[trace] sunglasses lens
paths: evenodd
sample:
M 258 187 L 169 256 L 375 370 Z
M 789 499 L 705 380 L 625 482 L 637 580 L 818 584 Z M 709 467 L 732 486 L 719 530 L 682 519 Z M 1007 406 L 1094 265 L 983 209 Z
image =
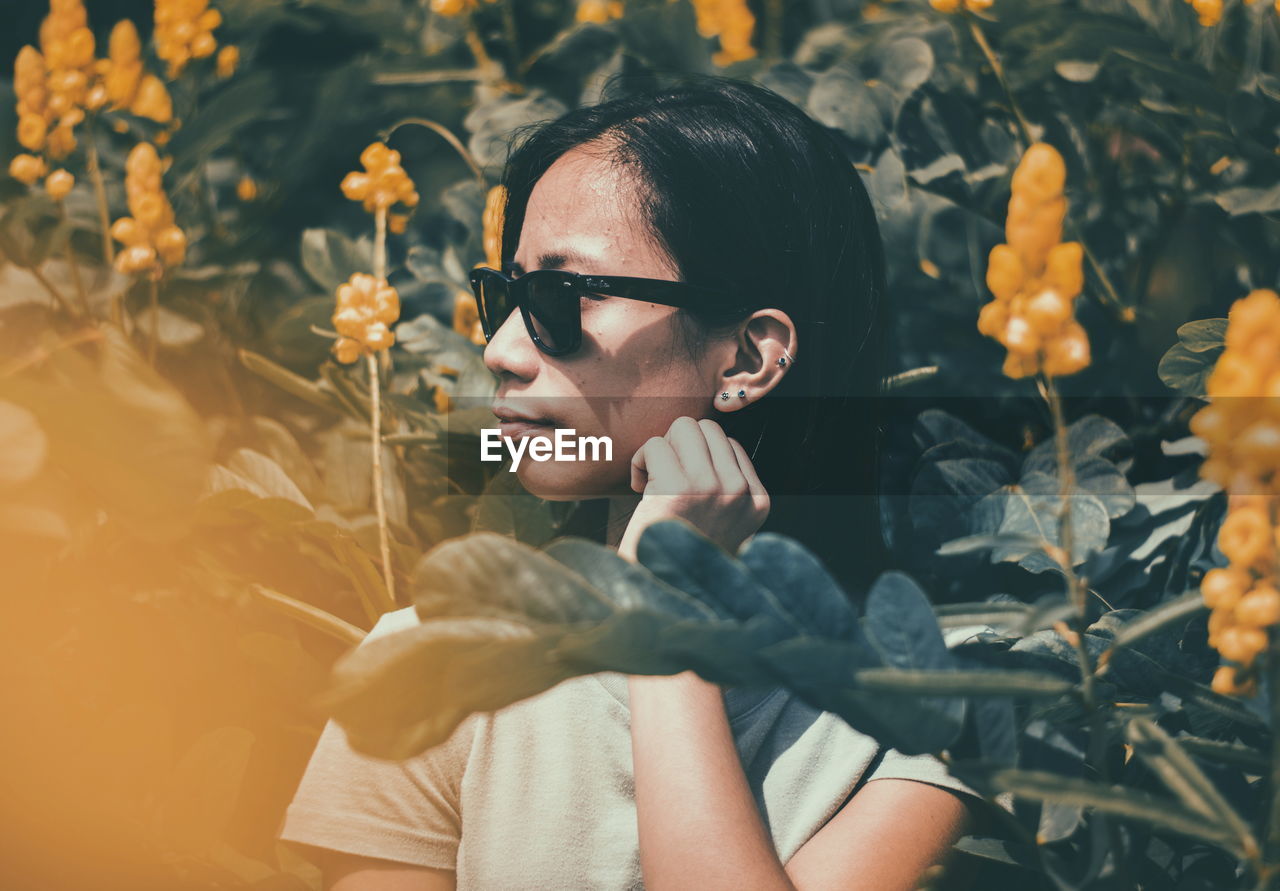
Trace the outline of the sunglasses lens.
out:
M 580 298 L 576 289 L 568 286 L 559 277 L 530 275 L 528 279 L 528 310 L 537 337 L 547 349 L 558 351 L 570 351 L 576 346 L 580 330 Z
M 495 273 L 481 272 L 473 283 L 473 289 L 482 326 L 487 339 L 491 339 L 502 325 L 515 307 L 506 282 Z

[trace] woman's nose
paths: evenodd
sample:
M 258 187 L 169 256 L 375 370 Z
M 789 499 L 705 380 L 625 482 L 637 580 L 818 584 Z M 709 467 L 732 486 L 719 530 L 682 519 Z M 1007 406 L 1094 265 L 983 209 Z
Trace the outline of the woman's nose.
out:
M 525 379 L 533 379 L 539 360 L 539 351 L 528 334 L 518 308 L 505 320 L 483 351 L 483 362 L 493 374 L 501 376 L 504 372 Z

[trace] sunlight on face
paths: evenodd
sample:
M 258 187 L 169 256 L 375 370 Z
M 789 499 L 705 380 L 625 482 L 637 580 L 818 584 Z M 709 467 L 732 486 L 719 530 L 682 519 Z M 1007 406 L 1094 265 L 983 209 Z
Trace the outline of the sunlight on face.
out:
M 527 415 L 549 418 L 558 427 L 573 428 L 579 436 L 609 436 L 613 443 L 613 461 L 594 463 L 523 462 L 517 471 L 522 484 L 532 493 L 552 501 L 630 493 L 630 459 L 649 437 L 664 434 L 677 416 L 712 417 L 720 355 L 712 350 L 695 362 L 680 349 L 673 324 L 677 308 L 610 296 L 582 299 L 582 347 L 570 356 L 552 357 L 540 351 L 530 339 L 518 310 L 510 315 L 484 350 L 485 365 L 500 378 L 495 402 Z M 636 191 L 625 172 L 587 150 L 574 149 L 556 160 L 536 184 L 528 203 L 515 258 L 520 273 L 548 267 L 583 273 L 677 280 L 676 269 L 651 241 L 636 202 Z M 534 435 L 552 435 L 554 430 L 540 429 Z

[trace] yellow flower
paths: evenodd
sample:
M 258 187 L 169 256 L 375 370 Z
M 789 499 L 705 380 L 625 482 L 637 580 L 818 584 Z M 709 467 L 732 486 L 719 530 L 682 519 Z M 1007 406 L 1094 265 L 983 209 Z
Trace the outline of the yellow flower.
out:
M 337 305 L 332 317 L 332 323 L 340 336 L 333 346 L 334 356 L 343 364 L 350 364 L 361 356 L 389 348 L 394 342 L 394 334 L 389 328 L 399 319 L 400 303 L 397 291 L 382 279 L 363 273 L 356 273 L 337 289 Z
M 177 77 L 191 60 L 211 56 L 217 49 L 217 42 L 212 32 L 222 24 L 221 14 L 217 10 L 209 8 L 207 0 L 156 0 L 154 17 L 155 27 L 153 37 L 157 55 L 168 63 L 167 76 L 171 80 Z
M 622 0 L 578 0 L 575 16 L 575 21 L 588 23 L 603 24 L 607 23 L 610 19 L 623 17 L 623 5 Z
M 45 190 L 50 197 L 59 201 L 66 197 L 73 188 L 75 181 L 74 176 L 66 170 L 59 169 L 49 174 L 44 183 Z
M 501 269 L 502 232 L 507 193 L 504 185 L 498 184 L 488 190 L 483 216 L 483 246 L 486 258 L 485 262 L 490 268 Z
M 240 56 L 238 46 L 225 46 L 219 52 L 216 61 L 216 72 L 218 77 L 222 79 L 231 78 L 238 66 Z
M 1073 317 L 1073 302 L 1083 288 L 1083 247 L 1077 242 L 1060 242 L 1067 206 L 1063 193 L 1066 177 L 1065 163 L 1056 149 L 1044 142 L 1029 146 L 1013 175 L 1006 227 L 1006 243 L 995 246 L 990 253 L 986 283 L 996 299 L 979 312 L 978 331 L 1001 341 L 1010 352 L 1002 372 L 1016 379 L 1040 372 L 1052 376 L 1070 375 L 1088 366 L 1091 360 L 1087 334 Z
M 693 0 L 697 32 L 704 37 L 718 37 L 721 49 L 713 54 L 712 59 L 715 64 L 721 67 L 753 57 L 757 54 L 751 40 L 756 20 L 745 0 Z
M 144 142 L 135 146 L 127 157 L 125 184 L 128 205 L 131 215 L 117 219 L 110 229 L 112 237 L 126 246 L 117 256 L 115 266 L 123 274 L 136 274 L 148 271 L 157 276 L 163 268 L 180 265 L 186 257 L 187 236 L 175 223 L 173 208 L 163 190 L 162 179 L 164 166 L 152 144 Z
M 416 207 L 420 198 L 411 180 L 400 165 L 401 157 L 399 152 L 391 150 L 381 142 L 374 142 L 361 153 L 361 161 L 364 171 L 354 171 L 347 174 L 340 186 L 343 193 L 348 199 L 362 202 L 366 210 L 372 213 L 380 210 L 385 210 L 398 203 L 410 208 Z
M 16 155 L 11 161 L 8 170 L 11 177 L 27 185 L 32 185 L 46 173 L 47 166 L 44 160 L 37 156 L 25 153 Z

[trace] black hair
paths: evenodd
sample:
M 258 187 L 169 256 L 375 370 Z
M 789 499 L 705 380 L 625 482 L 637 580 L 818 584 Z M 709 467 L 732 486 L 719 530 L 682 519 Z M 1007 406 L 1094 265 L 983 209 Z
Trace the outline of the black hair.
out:
M 569 111 L 557 119 L 534 125 L 510 152 L 502 179 L 508 193 L 501 244 L 504 264 L 515 254 L 529 197 L 542 174 L 568 150 L 588 146 L 627 166 L 639 183 L 646 226 L 685 282 L 729 291 L 751 309 L 771 307 L 786 311 L 797 327 L 795 361 L 772 391 L 742 409 L 712 415 L 747 450 L 772 502 L 763 530 L 792 536 L 815 553 L 851 593 L 859 593 L 886 565 L 878 502 L 885 330 L 885 266 L 878 225 L 867 189 L 836 136 L 788 100 L 761 85 L 714 75 L 691 75 L 670 86 L 646 89 Z M 695 307 L 677 312 L 686 347 L 694 349 L 721 328 Z M 588 513 L 598 521 L 604 498 Z M 582 535 L 582 524 L 567 530 Z

